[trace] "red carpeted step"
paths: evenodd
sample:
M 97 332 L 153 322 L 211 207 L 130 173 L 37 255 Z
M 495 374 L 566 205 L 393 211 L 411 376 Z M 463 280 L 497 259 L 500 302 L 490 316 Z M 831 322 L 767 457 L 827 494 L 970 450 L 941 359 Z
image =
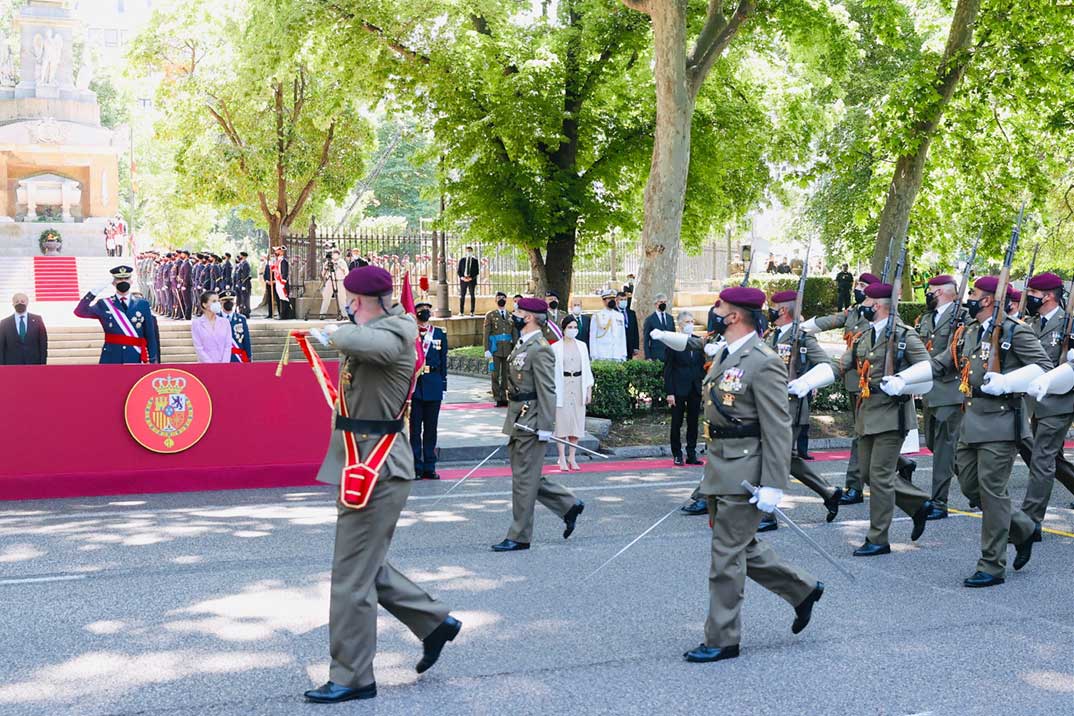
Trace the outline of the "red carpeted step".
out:
M 75 257 L 40 256 L 34 258 L 34 271 L 35 297 L 37 301 L 78 301 L 81 297 L 79 286 L 77 267 L 77 261 Z

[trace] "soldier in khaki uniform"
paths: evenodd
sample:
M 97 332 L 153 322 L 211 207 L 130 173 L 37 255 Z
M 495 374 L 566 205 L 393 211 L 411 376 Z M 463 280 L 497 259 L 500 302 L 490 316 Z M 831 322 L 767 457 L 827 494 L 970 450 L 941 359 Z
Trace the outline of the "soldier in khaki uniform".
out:
M 347 409 L 338 408 L 333 417 L 335 429 L 317 480 L 340 487 L 331 586 L 329 630 L 331 661 L 328 683 L 305 693 L 307 699 L 321 704 L 376 697 L 373 663 L 376 648 L 378 603 L 404 623 L 423 643 L 423 656 L 416 668 L 420 674 L 435 664 L 445 644 L 457 636 L 462 624 L 449 615 L 449 610 L 391 565 L 386 556 L 398 518 L 409 494 L 414 473 L 413 455 L 404 431 L 403 415 L 416 365 L 417 325 L 399 306 L 388 307 L 392 292 L 391 275 L 380 267 L 368 266 L 352 270 L 344 280 L 348 303 L 354 312 L 354 324 L 343 324 L 327 338 L 316 336 L 341 354 L 343 361 L 340 372 L 340 399 Z M 364 507 L 353 509 L 342 502 L 352 500 L 353 479 L 342 480 L 348 462 L 345 433 L 354 434 L 360 463 L 379 475 Z M 395 436 L 382 459 L 375 448 L 384 436 Z
M 933 505 L 927 519 L 934 520 L 948 517 L 948 496 L 955 465 L 955 450 L 962 418 L 963 395 L 959 390 L 959 377 L 953 373 L 934 378 L 932 390 L 923 398 L 925 435 L 926 443 L 933 456 L 932 488 L 931 497 Z M 956 279 L 949 275 L 939 275 L 929 280 L 926 295 L 927 312 L 922 315 L 917 331 L 931 358 L 949 352 L 951 339 L 959 323 L 961 310 L 958 304 L 958 289 Z
M 855 416 L 855 432 L 858 439 L 860 464 L 863 481 L 870 486 L 870 527 L 864 544 L 853 552 L 855 556 L 868 557 L 891 553 L 888 531 L 896 505 L 913 518 L 912 540 L 916 541 L 923 533 L 930 508 L 929 495 L 916 487 L 895 470 L 901 447 L 909 430 L 916 425 L 916 414 L 911 395 L 931 389 L 931 372 L 926 385 L 915 385 L 905 392 L 889 392 L 881 389 L 889 346 L 887 331 L 891 309 L 892 285 L 874 282 L 866 288 L 866 299 L 861 308 L 862 315 L 869 324 L 856 338 L 850 351 L 844 354 L 841 364 L 843 374 L 855 368 L 859 376 L 859 396 Z M 894 359 L 895 371 L 913 364 L 929 364 L 929 356 L 917 333 L 896 318 L 894 329 L 897 354 Z
M 565 524 L 564 539 L 568 538 L 574 531 L 578 517 L 584 509 L 584 504 L 563 486 L 548 480 L 541 474 L 547 445 L 555 426 L 556 399 L 555 384 L 555 355 L 541 333 L 547 312 L 547 304 L 542 299 L 522 298 L 516 302 L 514 322 L 521 336 L 509 358 L 509 405 L 503 433 L 509 436 L 509 448 L 512 471 L 513 522 L 505 539 L 491 548 L 496 552 L 505 552 L 529 549 L 532 535 L 535 502 L 539 501 L 562 518 Z M 530 428 L 533 432 L 514 427 L 516 423 Z
M 756 333 L 765 296 L 761 290 L 735 286 L 721 292 L 721 301 L 715 312 L 715 330 L 726 338 L 725 347 L 717 354 L 703 384 L 708 455 L 700 492 L 709 498 L 713 528 L 709 582 L 709 611 L 705 626 L 705 642 L 683 655 L 690 662 L 710 662 L 738 657 L 741 637 L 741 609 L 747 576 L 786 600 L 796 610 L 791 632 L 798 633 L 810 622 L 813 607 L 823 594 L 823 583 L 780 560 L 771 547 L 756 538 L 761 511 L 770 512 L 777 506 L 788 483 L 792 442 L 785 365 Z M 753 499 L 741 485 L 743 479 L 760 488 Z
M 492 391 L 497 407 L 504 407 L 508 406 L 507 393 L 509 369 L 508 360 L 515 342 L 518 336 L 510 312 L 506 310 L 507 295 L 501 291 L 496 293 L 497 309 L 490 311 L 485 315 L 483 330 L 483 344 L 485 348 L 485 358 L 492 363 L 491 380 Z
M 967 397 L 956 453 L 958 479 L 963 492 L 970 501 L 982 507 L 981 554 L 974 574 L 963 582 L 966 587 L 987 587 L 1003 583 L 1005 579 L 1006 553 L 1011 515 L 1008 484 L 1019 437 L 1028 435 L 1029 429 L 1023 410 L 1022 396 L 1033 381 L 1052 366 L 1031 329 L 1013 319 L 1006 319 L 999 328 L 1000 372 L 991 372 L 992 347 L 989 334 L 998 282 L 997 276 L 978 278 L 966 301 L 971 322 L 957 331 L 950 350 L 931 360 L 931 375 L 938 377 L 953 373 L 960 376 L 960 389 Z M 914 365 L 887 382 L 898 388 L 903 383 L 921 380 L 926 372 Z

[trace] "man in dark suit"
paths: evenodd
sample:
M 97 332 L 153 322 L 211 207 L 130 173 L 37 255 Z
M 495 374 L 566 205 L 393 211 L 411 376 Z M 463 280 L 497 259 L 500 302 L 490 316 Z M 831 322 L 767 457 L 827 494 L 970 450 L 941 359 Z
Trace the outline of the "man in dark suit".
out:
M 672 411 L 670 441 L 675 466 L 684 465 L 681 438 L 681 428 L 685 417 L 687 431 L 685 464 L 696 465 L 701 464 L 696 455 L 696 449 L 701 401 L 701 383 L 705 373 L 704 367 L 705 357 L 703 351 L 688 344 L 685 350 L 678 351 L 667 349 L 664 361 L 664 379 L 668 405 Z M 679 315 L 682 332 L 689 336 L 693 334 L 694 320 L 692 313 L 683 310 Z
M 176 289 L 178 293 L 178 300 L 177 317 L 183 320 L 190 320 L 193 305 L 192 292 L 194 287 L 192 275 L 192 267 L 188 259 L 190 253 L 186 250 L 180 250 L 176 271 Z
M 571 315 L 573 315 L 578 325 L 579 331 L 577 339 L 588 346 L 590 333 L 591 317 L 582 313 L 582 302 L 580 297 L 575 297 L 572 303 L 571 310 Z
M 477 280 L 479 273 L 479 261 L 474 255 L 473 247 L 467 245 L 464 257 L 459 260 L 457 272 L 460 282 L 460 304 L 459 313 L 463 315 L 466 293 L 470 293 L 470 315 L 474 315 L 475 309 Z
M 412 398 L 410 417 L 410 440 L 414 458 L 416 479 L 431 480 L 440 479 L 436 472 L 438 419 L 447 383 L 447 369 L 448 339 L 445 331 L 430 324 L 432 304 L 428 303 L 419 303 L 415 306 L 420 340 L 425 352 L 425 364 L 418 378 Z
M 236 296 L 239 313 L 248 318 L 250 314 L 250 304 L 252 276 L 247 252 L 244 251 L 239 253 L 239 259 L 236 264 L 234 270 L 234 281 L 235 285 L 234 290 Z
M 0 365 L 44 365 L 47 361 L 47 332 L 41 316 L 28 313 L 28 296 L 23 293 L 15 293 L 12 299 L 15 313 L 0 322 Z
M 348 263 L 348 270 L 351 270 L 368 265 L 368 262 L 361 257 L 358 248 L 351 248 Z
M 225 253 L 222 265 L 222 282 L 221 291 L 225 291 L 234 292 L 232 255 L 229 253 Z
M 617 293 L 617 306 L 624 319 L 624 327 L 626 335 L 626 358 L 629 360 L 638 356 L 640 352 L 639 327 L 637 321 L 636 313 L 629 306 L 628 298 L 625 292 L 621 291 Z
M 645 357 L 650 360 L 665 360 L 667 348 L 663 342 L 652 339 L 651 333 L 654 329 L 671 332 L 675 331 L 675 321 L 667 311 L 667 298 L 665 294 L 659 292 L 654 299 L 655 311 L 646 318 L 643 329 L 643 341 Z

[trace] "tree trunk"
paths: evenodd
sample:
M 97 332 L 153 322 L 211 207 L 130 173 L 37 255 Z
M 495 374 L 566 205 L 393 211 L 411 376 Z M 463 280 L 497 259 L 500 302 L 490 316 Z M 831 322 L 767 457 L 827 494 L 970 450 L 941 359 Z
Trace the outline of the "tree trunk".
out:
M 549 240 L 545 256 L 545 291 L 554 291 L 559 295 L 561 304 L 566 305 L 571 295 L 573 259 L 575 255 L 576 235 L 573 231 L 555 235 Z
M 640 323 L 652 312 L 655 294 L 664 293 L 673 301 L 677 264 L 681 244 L 680 237 L 690 155 L 690 137 L 694 98 L 689 88 L 686 64 L 686 3 L 681 0 L 664 0 L 652 4 L 651 15 L 654 39 L 654 74 L 656 94 L 656 117 L 653 152 L 650 171 L 644 194 L 644 224 L 641 238 L 643 255 L 632 303 Z
M 528 250 L 528 256 L 530 263 L 531 275 L 528 292 L 535 296 L 544 294 L 547 290 L 547 278 L 545 262 L 540 248 L 532 248 Z
M 936 85 L 937 96 L 931 105 L 925 108 L 922 118 L 915 123 L 913 136 L 919 140 L 915 150 L 898 158 L 878 227 L 878 232 L 870 266 L 874 273 L 879 273 L 888 254 L 888 246 L 893 236 L 898 243 L 906 234 L 911 210 L 922 184 L 929 146 L 942 118 L 945 109 L 953 95 L 971 59 L 973 33 L 982 0 L 959 0 L 954 13 L 943 57 L 937 70 Z

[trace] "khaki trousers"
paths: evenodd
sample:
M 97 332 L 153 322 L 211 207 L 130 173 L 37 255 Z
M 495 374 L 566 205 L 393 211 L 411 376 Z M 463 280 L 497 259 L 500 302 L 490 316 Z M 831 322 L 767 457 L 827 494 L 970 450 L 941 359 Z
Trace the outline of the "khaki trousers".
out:
M 835 488 L 822 477 L 813 470 L 809 463 L 801 458 L 797 454 L 793 454 L 791 459 L 790 474 L 811 490 L 820 496 L 824 499 L 828 499 L 834 494 Z
M 902 432 L 895 430 L 860 437 L 858 441 L 863 481 L 870 486 L 870 527 L 866 538 L 871 544 L 889 545 L 889 530 L 895 506 L 910 515 L 916 513 L 929 498 L 927 494 L 897 474 L 896 469 L 899 457 L 899 451 L 905 438 Z
M 960 406 L 951 406 L 926 407 L 924 424 L 926 443 L 933 456 L 932 489 L 932 500 L 936 508 L 947 509 L 950 485 L 954 476 L 956 447 L 963 414 Z
M 1005 574 L 1006 554 L 1011 516 L 1011 501 L 1007 489 L 1017 445 L 1015 441 L 998 441 L 968 444 L 960 441 L 956 453 L 959 483 L 962 491 L 971 502 L 980 506 L 982 511 L 981 540 L 981 557 L 977 564 L 977 570 L 997 577 Z
M 561 518 L 578 502 L 573 493 L 564 487 L 548 480 L 541 474 L 547 443 L 540 442 L 536 436 L 511 437 L 508 444 L 512 471 L 513 522 L 506 537 L 516 542 L 531 543 L 535 504 L 538 500 Z
M 1010 540 L 1017 544 L 1023 542 L 1031 536 L 1036 525 L 1043 521 L 1055 481 L 1061 482 L 1070 492 L 1074 493 L 1074 467 L 1063 455 L 1063 445 L 1074 415 L 1067 414 L 1034 419 L 1034 433 L 1031 457 L 1029 463 L 1029 479 L 1021 509 L 1013 512 L 1010 528 Z
M 491 389 L 495 402 L 503 402 L 508 401 L 509 356 L 498 356 L 494 355 L 491 360 L 493 361 L 493 371 L 491 374 Z

